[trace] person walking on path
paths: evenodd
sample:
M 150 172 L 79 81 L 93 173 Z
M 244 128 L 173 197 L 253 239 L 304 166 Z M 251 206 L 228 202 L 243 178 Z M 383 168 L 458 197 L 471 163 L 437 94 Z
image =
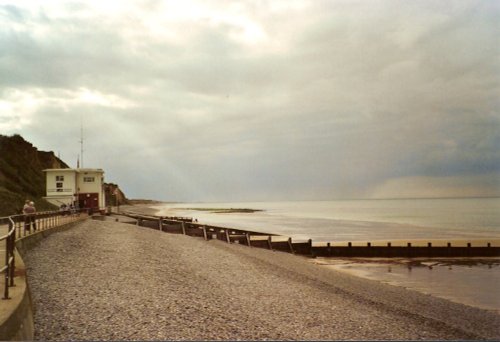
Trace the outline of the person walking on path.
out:
M 37 230 L 36 223 L 36 216 L 35 218 L 36 209 L 34 205 L 34 202 L 32 201 L 27 200 L 26 203 L 23 208 L 23 212 L 25 216 L 25 231 L 30 231 L 31 229 L 31 223 L 33 226 L 33 230 L 35 231 Z

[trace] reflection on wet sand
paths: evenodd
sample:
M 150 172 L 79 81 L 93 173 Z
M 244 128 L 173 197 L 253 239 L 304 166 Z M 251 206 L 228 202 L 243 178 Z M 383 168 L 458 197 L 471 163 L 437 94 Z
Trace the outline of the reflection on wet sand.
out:
M 422 258 L 406 259 L 402 258 L 386 259 L 360 259 L 356 258 L 344 259 L 317 258 L 313 262 L 358 276 L 379 281 L 393 285 L 400 286 L 467 305 L 494 311 L 500 313 L 500 291 L 498 287 L 500 280 L 500 258 L 438 258 L 432 259 Z

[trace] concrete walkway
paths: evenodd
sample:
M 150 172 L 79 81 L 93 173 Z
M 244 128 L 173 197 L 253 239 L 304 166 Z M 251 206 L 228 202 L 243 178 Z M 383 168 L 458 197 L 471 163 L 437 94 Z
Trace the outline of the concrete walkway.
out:
M 38 247 L 29 252 L 25 259 L 28 269 L 28 278 L 35 307 L 35 338 L 39 340 L 252 340 L 272 339 L 285 340 L 386 339 L 500 339 L 500 316 L 496 314 L 337 272 L 313 264 L 304 258 L 278 252 L 165 233 L 122 223 L 89 220 L 67 231 L 51 235 Z

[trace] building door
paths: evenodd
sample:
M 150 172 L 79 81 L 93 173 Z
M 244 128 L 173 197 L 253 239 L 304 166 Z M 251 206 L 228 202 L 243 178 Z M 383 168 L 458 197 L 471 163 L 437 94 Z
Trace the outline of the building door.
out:
M 94 209 L 98 210 L 99 208 L 99 194 L 97 193 L 80 193 L 78 196 L 78 200 L 79 208 L 82 209 Z

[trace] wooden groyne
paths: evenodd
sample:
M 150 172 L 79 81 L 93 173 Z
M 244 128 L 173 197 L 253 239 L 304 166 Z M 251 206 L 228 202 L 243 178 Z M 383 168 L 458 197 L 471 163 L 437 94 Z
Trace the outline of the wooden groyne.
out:
M 390 242 L 383 246 L 375 246 L 368 242 L 364 246 L 357 245 L 355 246 L 350 242 L 340 246 L 333 246 L 330 242 L 325 245 L 314 245 L 311 239 L 304 241 L 294 241 L 289 237 L 247 230 L 207 225 L 194 222 L 192 218 L 180 217 L 168 217 L 148 215 L 141 215 L 129 212 L 122 212 L 121 215 L 134 219 L 134 223 L 139 226 L 147 227 L 169 233 L 180 234 L 212 240 L 220 240 L 229 243 L 236 243 L 252 247 L 262 248 L 287 252 L 300 255 L 315 257 L 356 257 L 369 258 L 373 257 L 384 258 L 403 257 L 407 258 L 424 257 L 500 257 L 500 247 L 487 243 L 483 246 L 473 246 L 470 242 L 465 246 L 453 246 L 450 242 L 445 246 L 433 246 L 430 241 L 426 246 L 416 246 L 409 243 L 404 246 L 393 246 Z

